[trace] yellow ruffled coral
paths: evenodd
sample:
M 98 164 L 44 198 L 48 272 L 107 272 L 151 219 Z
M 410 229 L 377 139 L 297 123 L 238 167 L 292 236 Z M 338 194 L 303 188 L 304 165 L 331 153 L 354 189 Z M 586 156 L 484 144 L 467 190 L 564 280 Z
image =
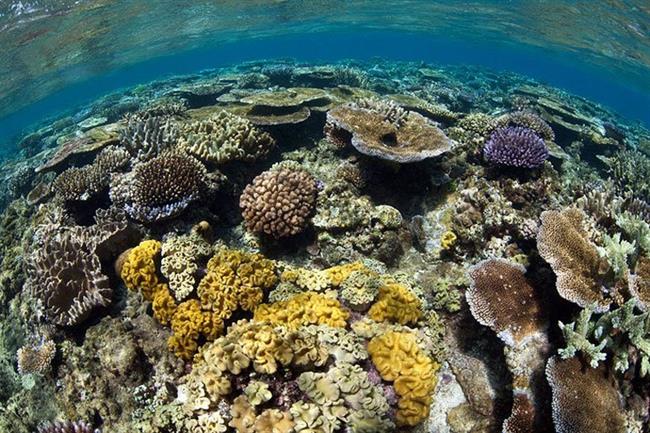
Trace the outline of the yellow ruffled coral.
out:
M 435 374 L 439 368 L 438 364 L 424 354 L 417 344 L 415 335 L 409 332 L 395 332 L 391 331 L 373 338 L 368 345 L 368 351 L 373 363 L 384 380 L 393 381 L 395 390 L 399 397 L 396 419 L 399 425 L 414 426 L 427 418 L 432 400 L 432 395 L 436 382 Z
M 444 232 L 441 238 L 441 246 L 442 250 L 448 250 L 452 248 L 455 244 L 457 240 L 457 236 L 456 235 L 453 231 L 449 230 L 445 232 Z
M 161 324 L 166 325 L 170 323 L 174 313 L 175 313 L 177 306 L 175 300 L 171 294 L 167 285 L 163 283 L 156 288 L 154 293 L 152 303 L 153 315 Z
M 373 304 L 368 312 L 368 316 L 374 320 L 380 322 L 385 320 L 403 325 L 410 324 L 415 324 L 421 318 L 423 314 L 420 300 L 405 286 L 394 281 L 390 281 L 380 287 L 379 292 L 378 300 Z
M 156 270 L 156 259 L 160 255 L 161 247 L 161 243 L 155 240 L 145 240 L 131 250 L 128 254 L 124 262 L 120 271 L 120 275 L 126 286 L 132 290 L 140 290 L 146 300 L 152 301 L 155 290 L 160 283 Z
M 260 322 L 269 322 L 273 324 L 283 325 L 291 329 L 296 329 L 302 326 L 314 324 L 321 324 L 333 327 L 345 327 L 349 313 L 341 307 L 339 301 L 324 295 L 312 292 L 306 292 L 297 295 L 286 301 L 282 301 L 270 304 L 261 304 L 255 311 L 254 316 L 254 320 Z
M 202 310 L 198 300 L 192 299 L 179 304 L 171 319 L 171 326 L 173 334 L 169 339 L 168 344 L 169 348 L 178 356 L 183 359 L 188 360 L 195 354 L 198 348 L 198 341 L 200 336 L 203 335 L 208 339 L 212 339 L 218 335 L 223 331 L 223 321 L 217 316 Z
M 349 264 L 340 265 L 329 268 L 324 271 L 328 277 L 332 285 L 336 287 L 340 286 L 350 275 L 352 273 L 356 271 L 362 271 L 368 269 L 360 262 L 347 263 Z

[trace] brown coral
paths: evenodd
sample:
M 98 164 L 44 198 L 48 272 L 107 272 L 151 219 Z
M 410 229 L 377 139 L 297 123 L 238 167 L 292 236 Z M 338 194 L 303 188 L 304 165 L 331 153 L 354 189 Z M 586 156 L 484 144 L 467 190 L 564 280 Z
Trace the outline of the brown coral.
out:
M 278 238 L 294 235 L 304 230 L 315 210 L 318 189 L 315 178 L 304 170 L 279 169 L 264 172 L 258 176 L 245 189 L 240 199 L 240 205 L 246 227 L 250 232 L 263 233 Z
M 329 140 L 340 145 L 347 142 L 351 143 L 359 152 L 371 156 L 400 163 L 414 162 L 437 156 L 448 151 L 452 148 L 452 142 L 434 123 L 418 113 L 404 110 L 395 104 L 390 104 L 380 101 L 362 101 L 358 103 L 345 104 L 328 111 L 325 132 Z
M 546 376 L 552 391 L 553 422 L 558 433 L 622 433 L 627 431 L 621 405 L 621 398 L 608 376 L 603 367 L 595 369 L 583 366 L 578 358 L 571 358 L 563 360 L 553 356 L 549 361 L 546 368 Z
M 50 367 L 56 351 L 56 344 L 51 340 L 44 340 L 36 344 L 26 345 L 19 348 L 16 355 L 18 371 L 20 374 L 43 373 Z
M 576 208 L 568 208 L 561 212 L 555 211 L 544 211 L 541 216 L 541 225 L 537 238 L 537 246 L 540 254 L 552 267 L 557 277 L 556 287 L 560 296 L 583 307 L 595 305 L 595 311 L 599 312 L 606 311 L 611 301 L 604 296 L 602 279 L 608 267 L 607 262 L 599 256 L 597 249 L 588 239 L 586 232 L 582 227 L 583 213 Z

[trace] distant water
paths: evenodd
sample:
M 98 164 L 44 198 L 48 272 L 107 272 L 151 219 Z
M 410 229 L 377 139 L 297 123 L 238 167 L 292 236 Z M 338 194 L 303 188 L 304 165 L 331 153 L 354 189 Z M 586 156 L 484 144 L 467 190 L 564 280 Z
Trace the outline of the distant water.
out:
M 17 136 L 34 123 L 116 89 L 177 73 L 186 73 L 253 59 L 286 57 L 306 61 L 330 61 L 345 58 L 367 59 L 375 56 L 444 64 L 475 64 L 524 74 L 609 106 L 626 117 L 650 124 L 650 4 L 646 1 L 468 1 L 433 2 L 429 1 L 200 1 L 19 1 L 9 0 L 0 3 L 0 154 L 12 152 Z

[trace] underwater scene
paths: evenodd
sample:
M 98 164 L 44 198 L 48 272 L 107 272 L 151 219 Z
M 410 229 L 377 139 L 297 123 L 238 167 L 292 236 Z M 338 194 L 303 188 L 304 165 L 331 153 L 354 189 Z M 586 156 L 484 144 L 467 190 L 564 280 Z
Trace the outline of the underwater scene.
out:
M 448 1 L 252 1 L 0 0 L 0 419 L 0 433 L 650 433 L 650 5 L 644 1 Z

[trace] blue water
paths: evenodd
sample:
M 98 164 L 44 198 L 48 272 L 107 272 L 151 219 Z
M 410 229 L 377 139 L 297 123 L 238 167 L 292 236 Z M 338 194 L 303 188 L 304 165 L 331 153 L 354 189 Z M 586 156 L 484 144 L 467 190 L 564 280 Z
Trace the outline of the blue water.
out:
M 419 61 L 435 64 L 461 64 L 480 65 L 499 71 L 517 72 L 608 106 L 627 118 L 639 121 L 650 127 L 650 77 L 644 82 L 629 83 L 618 74 L 580 61 L 575 55 L 557 50 L 505 43 L 497 46 L 493 41 L 483 43 L 433 36 L 422 33 L 368 31 L 358 32 L 334 32 L 262 38 L 226 43 L 155 58 L 77 82 L 39 101 L 0 119 L 0 146 L 10 152 L 17 137 L 36 121 L 55 115 L 117 89 L 179 73 L 189 73 L 204 69 L 225 66 L 242 61 L 278 58 L 291 58 L 301 61 L 329 61 L 351 58 L 364 60 L 379 57 L 400 60 Z M 63 72 L 73 77 L 88 75 L 88 71 L 77 68 Z

